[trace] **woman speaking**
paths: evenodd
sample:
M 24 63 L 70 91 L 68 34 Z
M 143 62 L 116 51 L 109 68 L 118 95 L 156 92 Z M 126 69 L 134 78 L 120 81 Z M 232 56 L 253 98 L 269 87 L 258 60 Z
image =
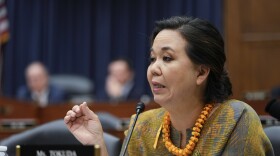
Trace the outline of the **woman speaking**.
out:
M 172 18 L 156 22 L 156 25 L 151 37 L 150 62 L 147 72 L 147 77 L 154 96 L 154 101 L 159 104 L 162 108 L 146 111 L 140 115 L 132 135 L 128 148 L 127 154 L 132 156 L 139 155 L 179 155 L 183 156 L 188 155 L 274 155 L 271 144 L 264 132 L 258 116 L 252 108 L 243 102 L 236 100 L 230 100 L 228 99 L 232 92 L 232 87 L 226 70 L 224 65 L 226 60 L 224 48 L 224 42 L 220 34 L 215 27 L 206 21 L 197 18 L 179 17 L 172 17 Z M 97 144 L 101 145 L 101 155 L 108 155 L 103 138 L 103 130 L 97 115 L 88 108 L 86 103 L 74 107 L 68 111 L 64 119 L 69 129 L 78 140 L 85 145 L 92 144 Z

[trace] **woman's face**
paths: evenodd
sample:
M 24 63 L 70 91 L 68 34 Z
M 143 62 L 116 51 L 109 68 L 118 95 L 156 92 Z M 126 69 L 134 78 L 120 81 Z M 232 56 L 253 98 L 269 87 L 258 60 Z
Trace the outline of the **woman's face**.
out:
M 168 103 L 176 102 L 193 98 L 197 93 L 197 81 L 199 73 L 198 71 L 198 67 L 192 63 L 186 53 L 186 48 L 187 42 L 180 34 L 180 33 L 174 30 L 170 30 L 166 29 L 159 32 L 155 38 L 152 46 L 150 55 L 151 57 L 151 63 L 148 68 L 147 72 L 147 76 L 151 89 L 153 93 L 155 102 L 164 105 Z

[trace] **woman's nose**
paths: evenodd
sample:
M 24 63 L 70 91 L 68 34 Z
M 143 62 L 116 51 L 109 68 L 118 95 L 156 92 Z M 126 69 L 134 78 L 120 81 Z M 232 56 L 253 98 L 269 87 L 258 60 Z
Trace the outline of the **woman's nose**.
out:
M 157 76 L 161 75 L 161 73 L 160 62 L 158 61 L 156 61 L 151 64 L 150 65 L 150 72 L 153 74 L 151 75 Z

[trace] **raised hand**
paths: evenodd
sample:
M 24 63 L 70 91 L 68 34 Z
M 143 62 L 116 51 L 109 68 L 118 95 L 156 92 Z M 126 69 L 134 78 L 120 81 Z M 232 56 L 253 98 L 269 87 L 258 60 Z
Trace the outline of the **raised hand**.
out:
M 70 109 L 64 118 L 64 122 L 65 122 L 69 130 L 82 144 L 87 145 L 95 145 L 97 144 L 101 146 L 101 151 L 102 155 L 107 155 L 107 152 L 105 143 L 103 137 L 103 130 L 100 122 L 98 117 L 94 112 L 89 109 L 85 101 L 83 104 L 74 106 L 71 111 Z

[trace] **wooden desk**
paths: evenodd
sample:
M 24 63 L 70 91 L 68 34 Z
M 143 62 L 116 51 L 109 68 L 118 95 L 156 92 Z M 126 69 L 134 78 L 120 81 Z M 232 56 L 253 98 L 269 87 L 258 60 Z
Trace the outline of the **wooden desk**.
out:
M 29 102 L 20 101 L 12 99 L 0 97 L 0 119 L 7 118 L 19 119 L 24 118 L 32 118 L 37 120 L 38 122 L 43 123 L 57 119 L 60 119 L 64 117 L 67 111 L 73 107 L 73 104 L 69 103 L 66 103 L 58 105 L 54 105 L 48 106 L 44 108 L 41 108 Z M 88 103 L 89 107 L 95 112 L 102 112 L 100 111 L 108 112 L 118 117 L 123 118 L 128 118 L 135 113 L 135 108 L 137 101 L 127 101 L 129 102 L 124 102 L 116 104 L 104 103 Z M 263 100 L 261 101 L 243 101 L 248 104 L 260 115 L 266 115 L 269 114 L 265 112 L 265 107 L 269 100 Z M 152 109 L 160 107 L 159 104 L 151 103 L 146 106 L 146 110 Z
M 134 101 L 129 101 L 131 102 L 123 102 L 118 104 L 98 103 L 89 103 L 88 105 L 92 111 L 93 110 L 95 113 L 100 112 L 107 112 L 117 117 L 122 118 L 130 118 L 131 116 L 132 115 L 136 113 L 136 104 L 138 104 Z M 39 110 L 39 118 L 42 124 L 53 120 L 60 119 L 64 118 L 64 117 L 68 110 L 70 110 L 73 106 L 74 105 L 64 104 L 66 105 L 49 106 L 45 108 Z M 122 139 L 124 138 L 124 131 L 122 130 L 111 130 L 109 131 L 105 131 L 107 132 Z M 147 105 L 146 106 L 145 111 L 156 108 L 159 108 L 159 105 L 155 103 L 151 103 Z
M 44 108 L 41 108 L 33 104 L 29 103 L 6 98 L 0 98 L 0 121 L 4 119 L 33 119 L 38 124 L 42 124 L 51 121 L 59 119 L 63 119 L 68 110 L 70 110 L 74 105 L 70 103 L 66 103 L 58 105 L 54 105 L 48 106 Z M 88 104 L 91 110 L 95 112 L 107 112 L 120 118 L 129 118 L 135 113 L 136 101 L 127 101 L 129 102 L 124 102 L 116 104 L 104 103 L 90 103 Z M 265 107 L 269 100 L 265 100 L 261 101 L 244 101 L 254 108 L 259 115 L 269 115 L 265 111 Z M 7 131 L 0 128 L 0 139 L 16 133 L 20 132 L 25 129 Z M 145 110 L 148 110 L 161 107 L 155 103 L 151 103 L 147 105 Z M 121 138 L 123 138 L 123 131 L 108 131 L 112 134 Z
M 1 122 L 0 131 L 0 139 L 10 136 L 12 134 L 18 133 L 32 127 L 22 127 L 20 124 L 24 122 L 27 123 L 35 125 L 39 123 L 38 112 L 39 108 L 35 105 L 27 102 L 19 101 L 13 99 L 5 98 L 1 97 L 3 98 L 0 98 L 0 124 Z M 8 128 L 4 126 L 6 122 L 13 122 L 13 128 Z
M 98 103 L 88 103 L 89 108 L 93 111 L 96 112 L 107 112 L 117 117 L 122 118 L 130 118 L 136 111 L 136 103 L 135 101 L 131 101 L 129 102 L 123 102 L 118 104 Z M 58 119 L 63 119 L 68 110 L 69 110 L 75 105 L 69 104 L 63 104 L 65 105 L 47 106 L 49 107 L 39 109 L 39 114 L 38 118 L 40 119 L 41 123 L 43 123 Z M 152 109 L 157 108 L 160 106 L 158 104 L 152 103 L 146 106 L 145 110 L 149 110 Z
M 15 119 L 24 118 L 38 118 L 38 112 L 39 108 L 36 105 L 32 104 L 29 102 L 20 101 L 12 99 L 0 97 L 0 119 L 7 118 L 17 118 Z
M 68 110 L 70 110 L 74 105 L 70 103 L 66 103 L 57 105 L 53 105 L 42 108 L 35 105 L 31 103 L 19 101 L 11 99 L 5 98 L 0 98 L 0 119 L 11 119 L 9 120 L 18 119 L 33 119 L 37 124 L 41 124 L 55 120 L 59 119 L 63 119 Z M 105 103 L 88 103 L 90 109 L 96 112 L 107 112 L 117 117 L 122 118 L 130 118 L 136 111 L 136 106 L 137 102 L 133 101 L 129 101 L 127 102 L 122 102 L 117 104 Z M 0 139 L 8 136 L 22 131 L 27 129 L 22 129 L 18 130 L 14 129 L 8 130 L 0 127 Z M 154 109 L 159 107 L 159 104 L 151 103 L 146 106 L 146 110 Z M 119 137 L 123 138 L 123 131 L 110 131 L 108 132 Z

